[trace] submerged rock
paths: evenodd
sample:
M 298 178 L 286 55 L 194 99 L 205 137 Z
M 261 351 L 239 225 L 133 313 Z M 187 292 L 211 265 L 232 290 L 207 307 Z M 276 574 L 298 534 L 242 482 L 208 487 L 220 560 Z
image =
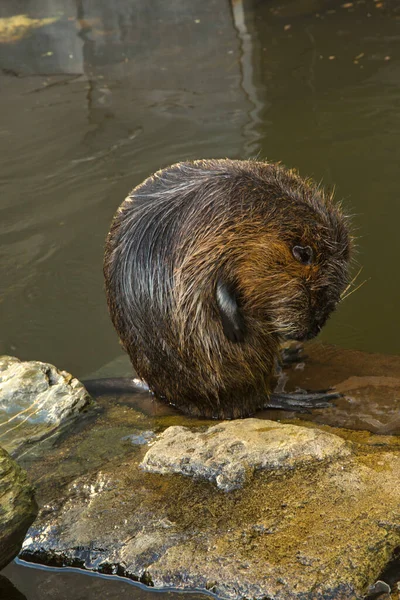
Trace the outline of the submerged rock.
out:
M 37 507 L 33 493 L 33 489 L 27 480 L 26 474 L 20 466 L 9 456 L 7 452 L 0 447 L 0 570 L 14 558 L 18 554 L 27 531 L 37 515 Z
M 220 423 L 203 431 L 192 431 L 186 427 L 169 427 L 149 450 L 141 464 L 142 468 L 149 472 L 165 474 L 170 473 L 178 473 L 206 479 L 215 483 L 218 488 L 227 491 L 242 487 L 248 477 L 258 470 L 267 470 L 290 469 L 316 460 L 320 461 L 340 454 L 345 455 L 348 451 L 344 440 L 336 436 L 322 431 L 251 418 Z
M 37 361 L 22 361 L 12 356 L 0 356 L 0 441 L 7 450 L 14 453 L 26 443 L 38 440 L 51 433 L 69 418 L 83 410 L 91 402 L 91 398 L 82 384 L 75 378 L 67 372 L 59 370 L 52 365 Z

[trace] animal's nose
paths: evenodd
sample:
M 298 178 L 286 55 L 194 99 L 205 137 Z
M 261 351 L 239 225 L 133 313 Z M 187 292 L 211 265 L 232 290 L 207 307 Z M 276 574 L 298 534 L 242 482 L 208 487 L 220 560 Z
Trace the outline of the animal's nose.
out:
M 322 325 L 320 323 L 314 322 L 314 323 L 310 329 L 307 336 L 307 339 L 311 339 L 317 336 L 321 330 L 322 329 Z
M 329 315 L 329 313 L 325 314 L 324 314 L 316 316 L 314 324 L 314 327 L 316 331 L 316 335 L 320 332 L 323 327 L 328 319 Z
M 329 317 L 334 310 L 336 306 L 336 302 L 332 300 L 325 303 L 325 306 L 321 309 L 316 311 L 314 315 L 314 327 L 316 330 L 316 336 L 318 332 L 319 333 L 327 321 Z

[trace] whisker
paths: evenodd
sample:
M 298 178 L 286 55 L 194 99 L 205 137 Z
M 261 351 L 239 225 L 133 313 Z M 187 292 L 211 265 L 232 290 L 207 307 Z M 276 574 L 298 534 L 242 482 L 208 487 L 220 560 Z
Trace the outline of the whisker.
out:
M 359 270 L 356 274 L 343 291 L 341 295 L 342 296 L 346 294 L 346 293 L 349 289 L 354 283 L 362 271 L 363 270 L 363 266 L 361 266 Z
M 371 279 L 372 278 L 368 278 L 359 284 L 359 285 L 344 296 L 341 297 L 341 301 L 345 300 L 347 298 L 356 291 L 362 287 L 365 283 Z

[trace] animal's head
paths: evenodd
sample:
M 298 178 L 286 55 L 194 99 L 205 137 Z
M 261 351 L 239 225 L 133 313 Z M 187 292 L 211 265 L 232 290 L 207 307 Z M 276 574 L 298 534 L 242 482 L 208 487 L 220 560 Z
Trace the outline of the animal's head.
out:
M 252 323 L 264 327 L 265 331 L 282 339 L 306 340 L 314 337 L 318 334 L 339 301 L 347 285 L 351 243 L 346 220 L 339 205 L 312 182 L 300 179 L 296 174 L 272 165 L 274 169 L 273 178 L 254 192 L 252 205 L 246 207 L 248 224 L 237 222 L 238 231 L 235 266 L 231 268 L 227 265 L 216 286 L 216 298 L 225 333 L 232 341 L 245 341 Z

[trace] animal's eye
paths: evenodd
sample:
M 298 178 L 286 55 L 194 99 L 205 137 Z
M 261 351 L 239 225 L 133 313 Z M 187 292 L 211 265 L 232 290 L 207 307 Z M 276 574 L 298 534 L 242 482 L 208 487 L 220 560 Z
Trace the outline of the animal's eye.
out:
M 292 251 L 294 258 L 304 265 L 309 265 L 312 263 L 313 259 L 313 251 L 311 247 L 309 246 L 293 246 Z

